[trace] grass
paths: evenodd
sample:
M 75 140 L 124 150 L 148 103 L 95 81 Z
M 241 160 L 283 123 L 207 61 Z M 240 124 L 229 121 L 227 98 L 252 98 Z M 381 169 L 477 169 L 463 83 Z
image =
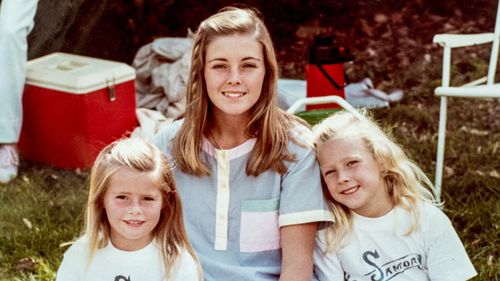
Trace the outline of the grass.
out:
M 79 232 L 83 222 L 82 211 L 87 197 L 87 173 L 79 174 L 72 171 L 59 170 L 47 166 L 31 165 L 23 163 L 19 177 L 12 183 L 0 186 L 0 235 L 0 280 L 54 280 L 57 268 L 61 260 L 64 249 L 59 246 L 63 242 L 71 241 Z

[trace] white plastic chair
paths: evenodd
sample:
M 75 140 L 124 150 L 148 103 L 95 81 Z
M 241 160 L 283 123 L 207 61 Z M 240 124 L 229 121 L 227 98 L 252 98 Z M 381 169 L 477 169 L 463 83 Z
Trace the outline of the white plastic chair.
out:
M 441 193 L 445 143 L 447 108 L 447 97 L 476 98 L 500 98 L 500 84 L 495 84 L 494 81 L 498 56 L 500 36 L 500 1 L 497 9 L 497 13 L 494 33 L 470 34 L 439 34 L 434 36 L 433 41 L 444 47 L 442 77 L 442 86 L 435 89 L 435 95 L 441 98 L 438 137 L 435 183 L 437 201 L 440 200 Z M 488 43 L 492 42 L 492 47 L 487 76 L 458 87 L 450 87 L 450 81 L 451 49 L 455 48 L 471 46 Z

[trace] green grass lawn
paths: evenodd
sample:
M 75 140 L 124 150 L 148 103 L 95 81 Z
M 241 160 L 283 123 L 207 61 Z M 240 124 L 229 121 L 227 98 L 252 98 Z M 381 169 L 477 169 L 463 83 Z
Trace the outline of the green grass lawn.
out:
M 71 240 L 78 235 L 83 223 L 83 208 L 86 201 L 88 173 L 78 174 L 72 171 L 60 170 L 45 166 L 28 165 L 23 163 L 19 177 L 12 183 L 0 186 L 0 242 L 0 280 L 53 280 L 64 251 L 60 244 Z

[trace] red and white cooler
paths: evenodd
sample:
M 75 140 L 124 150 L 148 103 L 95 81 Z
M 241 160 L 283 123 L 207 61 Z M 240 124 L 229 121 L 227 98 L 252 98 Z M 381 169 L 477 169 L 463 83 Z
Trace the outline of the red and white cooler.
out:
M 102 148 L 113 141 L 126 135 L 137 126 L 135 111 L 135 89 L 134 85 L 135 69 L 124 63 L 64 53 L 54 53 L 28 62 L 26 82 L 23 98 L 23 123 L 19 145 L 19 149 L 23 158 L 52 165 L 57 167 L 71 169 L 79 168 L 86 169 L 91 167 L 97 155 Z

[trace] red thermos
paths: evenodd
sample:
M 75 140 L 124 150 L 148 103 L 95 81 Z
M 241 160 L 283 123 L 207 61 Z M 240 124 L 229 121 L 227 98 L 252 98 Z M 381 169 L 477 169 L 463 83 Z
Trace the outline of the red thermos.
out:
M 344 92 L 344 88 L 346 81 L 344 71 L 344 62 L 352 61 L 353 57 L 346 48 L 334 46 L 334 41 L 332 36 L 317 36 L 309 50 L 309 61 L 306 67 L 307 97 L 313 97 L 335 95 L 345 98 Z M 307 105 L 306 110 L 317 109 L 338 108 L 339 106 L 335 103 L 331 104 Z

